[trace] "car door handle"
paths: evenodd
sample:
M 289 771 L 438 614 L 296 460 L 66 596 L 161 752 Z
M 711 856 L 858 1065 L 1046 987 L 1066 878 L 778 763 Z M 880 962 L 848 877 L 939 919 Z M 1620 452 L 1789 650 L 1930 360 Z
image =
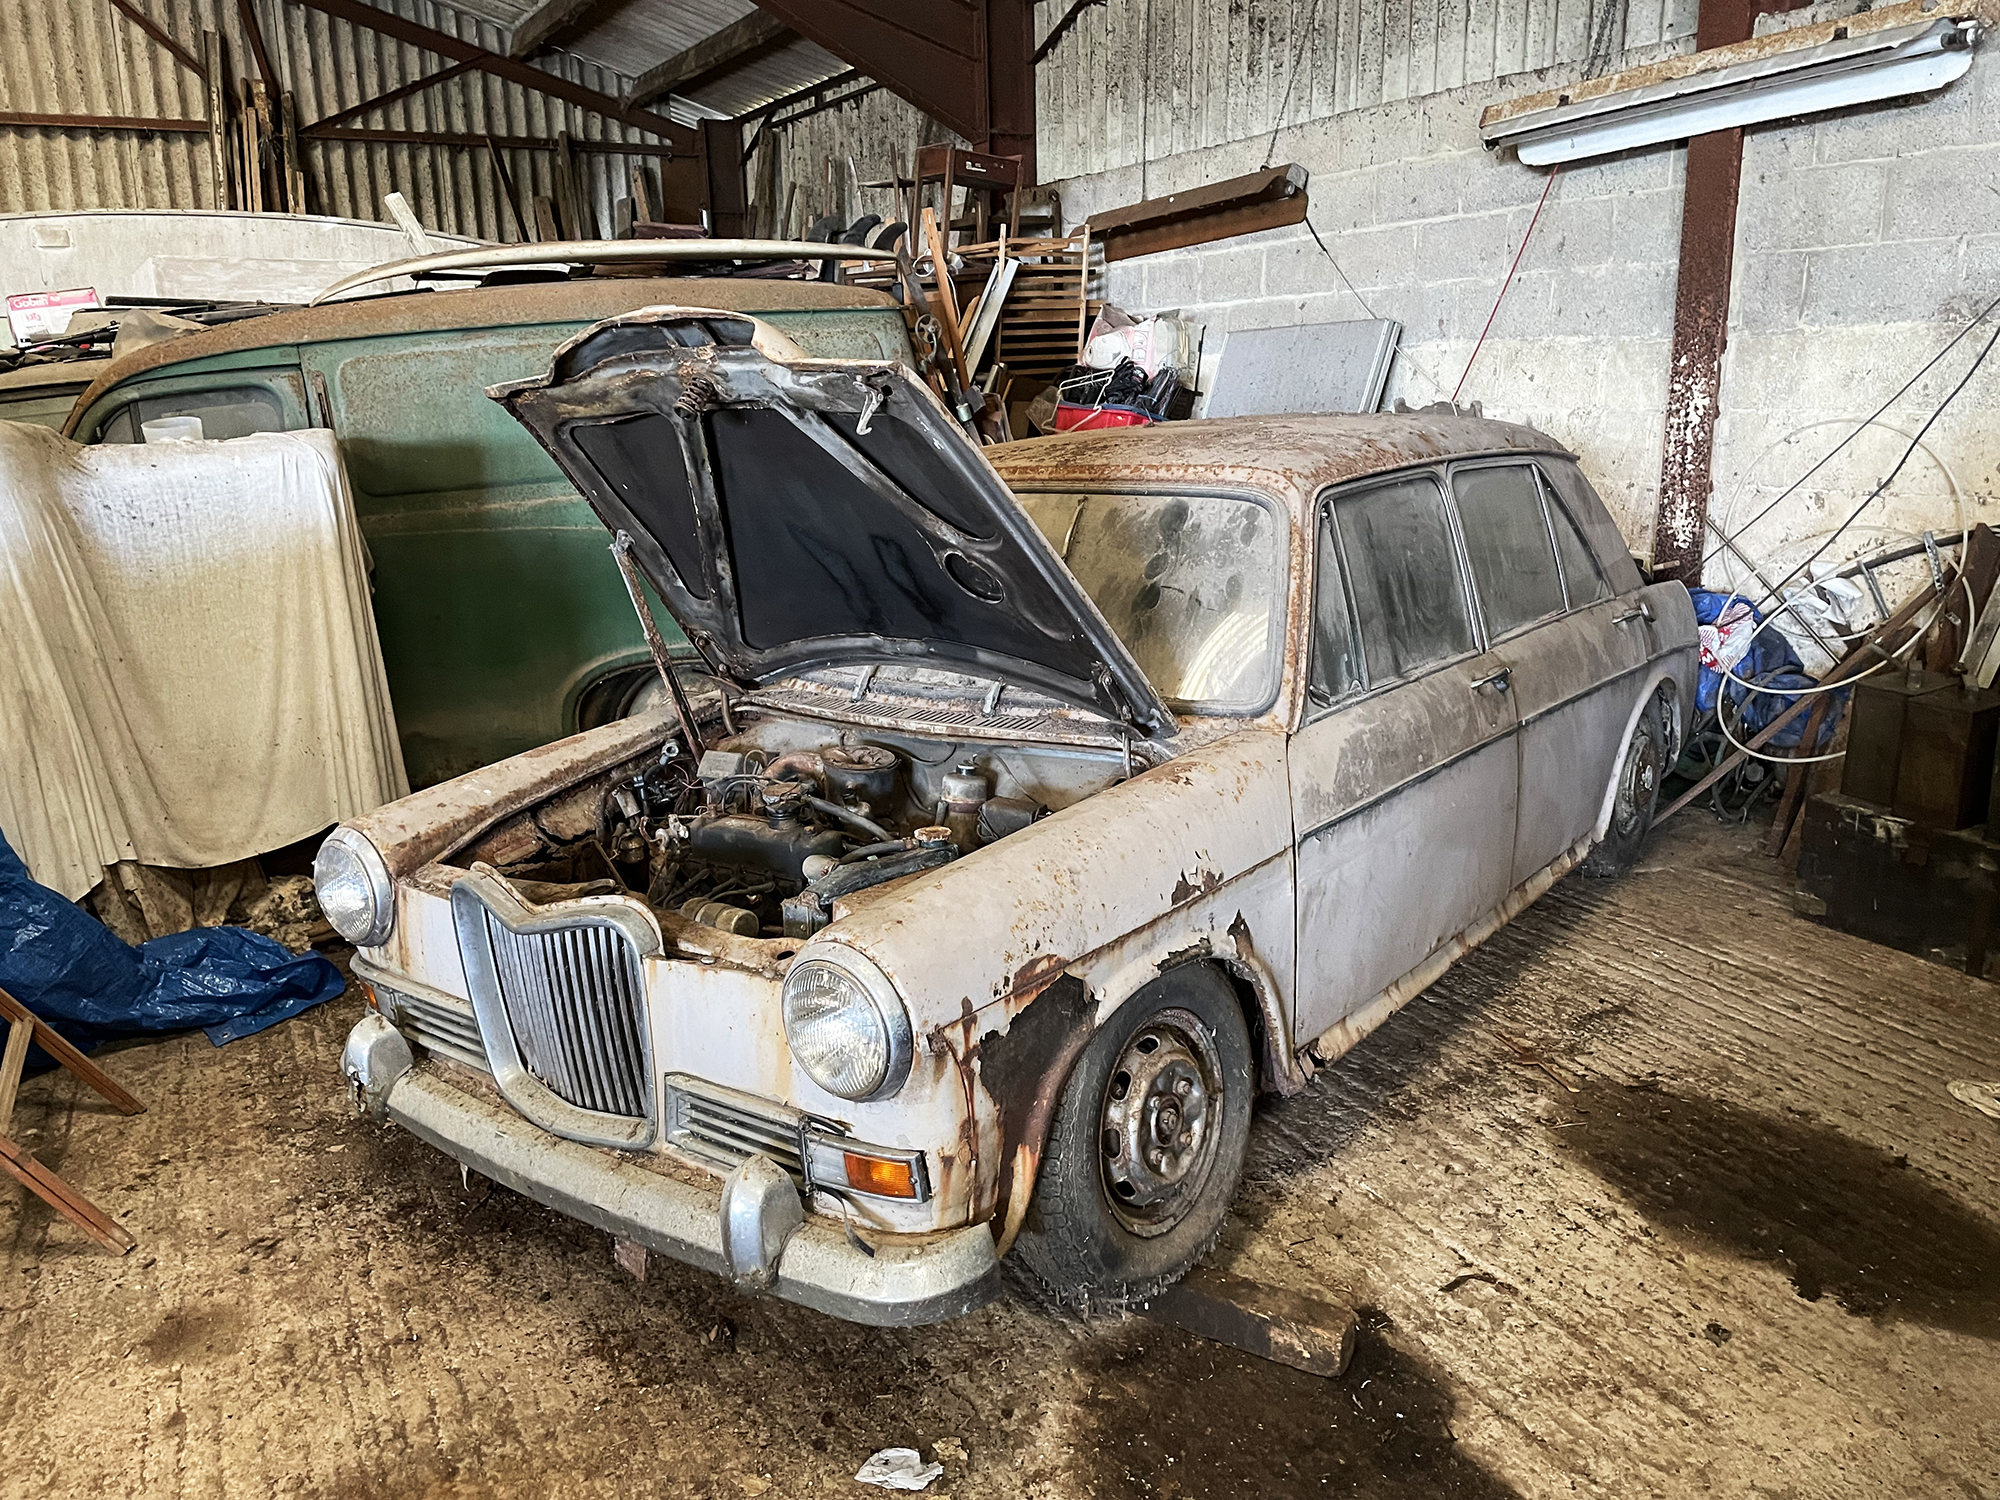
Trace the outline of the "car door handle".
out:
M 1641 601 L 1635 609 L 1614 617 L 1613 624 L 1624 625 L 1640 619 L 1651 624 L 1655 618 L 1649 603 Z
M 1486 677 L 1473 682 L 1470 686 L 1474 692 L 1489 687 L 1500 693 L 1508 692 L 1510 686 L 1511 668 L 1504 667 Z

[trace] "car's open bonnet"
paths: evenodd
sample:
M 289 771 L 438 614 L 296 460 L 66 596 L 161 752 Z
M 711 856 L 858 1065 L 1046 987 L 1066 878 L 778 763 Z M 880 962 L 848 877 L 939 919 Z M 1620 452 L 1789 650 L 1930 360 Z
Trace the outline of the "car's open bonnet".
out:
M 1176 723 L 1141 670 L 992 467 L 920 380 L 899 364 L 793 357 L 786 341 L 741 315 L 657 308 L 599 325 L 558 350 L 550 376 L 494 388 L 491 393 L 543 443 L 609 528 L 632 534 L 634 555 L 689 638 L 718 671 L 747 684 L 840 664 L 919 664 L 1013 683 L 1092 709 L 1149 736 L 1172 735 Z

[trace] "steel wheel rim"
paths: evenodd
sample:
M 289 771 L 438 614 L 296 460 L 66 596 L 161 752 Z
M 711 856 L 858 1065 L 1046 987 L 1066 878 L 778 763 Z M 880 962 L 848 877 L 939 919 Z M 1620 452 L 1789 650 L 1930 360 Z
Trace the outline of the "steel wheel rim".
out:
M 1622 769 L 1615 813 L 1616 827 L 1621 834 L 1629 836 L 1640 828 L 1644 815 L 1656 801 L 1660 777 L 1659 752 L 1652 736 L 1642 727 L 1635 732 Z
M 1220 1056 L 1208 1027 L 1189 1011 L 1174 1009 L 1153 1016 L 1126 1042 L 1107 1079 L 1099 1114 L 1100 1177 L 1104 1200 L 1123 1228 L 1144 1238 L 1166 1233 L 1180 1223 L 1200 1199 L 1215 1162 L 1224 1097 Z

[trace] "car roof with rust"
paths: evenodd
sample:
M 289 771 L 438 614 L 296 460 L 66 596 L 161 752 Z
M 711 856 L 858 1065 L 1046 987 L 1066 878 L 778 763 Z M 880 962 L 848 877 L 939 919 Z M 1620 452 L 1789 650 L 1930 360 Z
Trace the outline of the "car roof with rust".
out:
M 422 332 L 442 332 L 563 322 L 591 323 L 647 306 L 665 304 L 755 313 L 900 307 L 886 292 L 843 284 L 764 278 L 604 276 L 442 292 L 406 292 L 273 312 L 151 345 L 110 363 L 79 398 L 78 412 L 110 386 L 150 370 L 211 356 L 252 350 Z
M 1146 427 L 1062 434 L 987 448 L 986 455 L 1009 485 L 1017 489 L 1119 484 L 1243 486 L 1270 491 L 1303 508 L 1326 485 L 1410 466 L 1481 455 L 1523 453 L 1572 456 L 1561 443 L 1531 427 L 1477 417 L 1417 412 L 1356 415 L 1318 414 L 1264 415 L 1168 422 Z

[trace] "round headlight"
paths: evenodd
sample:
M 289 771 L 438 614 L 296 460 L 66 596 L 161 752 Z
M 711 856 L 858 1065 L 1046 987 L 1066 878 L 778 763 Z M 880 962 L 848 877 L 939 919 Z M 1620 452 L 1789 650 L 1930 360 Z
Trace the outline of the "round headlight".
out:
M 357 946 L 377 946 L 386 940 L 393 922 L 393 886 L 383 858 L 366 837 L 350 828 L 338 827 L 325 839 L 314 861 L 313 874 L 317 897 L 324 916 L 344 938 Z
M 862 957 L 843 953 L 840 961 L 813 957 L 793 964 L 783 985 L 783 1021 L 793 1056 L 810 1077 L 829 1092 L 857 1102 L 895 1092 L 907 1078 L 911 1062 L 912 1036 L 908 1013 L 878 969 Z

